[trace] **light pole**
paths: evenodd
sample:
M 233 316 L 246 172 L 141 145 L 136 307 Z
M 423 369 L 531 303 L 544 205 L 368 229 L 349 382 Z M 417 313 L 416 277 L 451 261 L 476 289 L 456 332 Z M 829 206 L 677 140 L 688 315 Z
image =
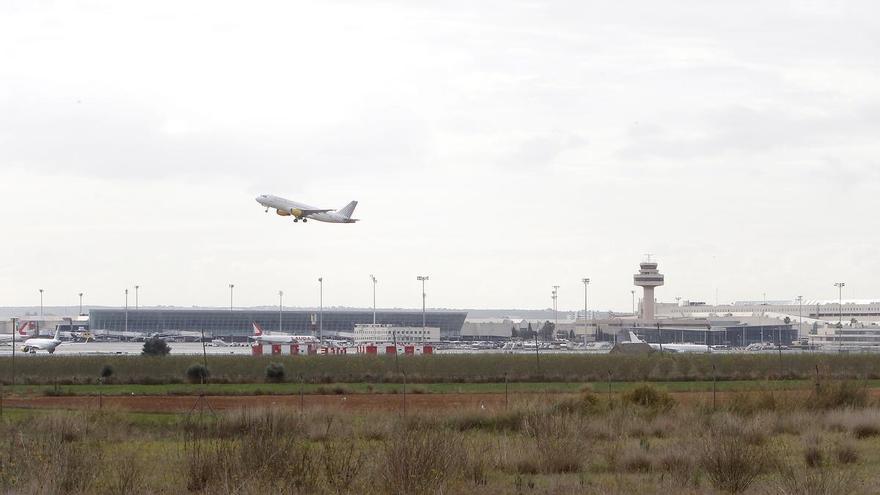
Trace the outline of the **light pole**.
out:
M 583 317 L 584 321 L 584 342 L 586 345 L 587 337 L 587 323 L 588 301 L 588 286 L 590 282 L 590 278 L 582 278 L 582 282 L 584 285 L 584 313 Z
M 799 295 L 797 298 L 799 305 L 799 322 L 798 333 L 798 337 L 800 337 L 800 332 L 802 331 L 802 327 L 803 321 L 802 314 L 803 296 Z
M 135 285 L 135 294 L 136 312 L 139 308 L 139 285 Z
M 373 325 L 377 324 L 376 323 L 376 290 L 377 278 L 373 275 L 371 273 L 370 277 L 373 287 Z
M 282 323 L 283 301 L 283 291 L 279 289 L 278 293 L 279 299 L 279 332 L 282 332 Z
M 40 288 L 42 289 L 39 289 L 40 297 L 40 321 L 38 324 L 37 332 L 37 336 L 39 336 L 41 329 L 43 321 L 43 297 L 44 289 Z
M 636 314 L 635 301 L 634 292 L 636 291 L 632 290 L 631 289 L 632 308 L 632 312 L 635 317 Z
M 318 280 L 320 288 L 319 291 L 319 339 L 322 345 L 323 343 L 323 278 L 319 276 Z
M 230 310 L 232 313 L 233 309 L 233 302 L 234 288 L 234 284 L 229 284 L 230 294 Z
M 422 296 L 423 302 L 422 306 L 423 320 L 423 333 L 426 328 L 426 301 L 425 282 L 430 278 L 427 276 L 417 276 L 417 280 L 422 283 Z
M 833 285 L 839 289 L 839 321 L 838 326 L 842 328 L 842 288 L 846 286 L 845 282 L 838 282 Z
M 553 334 L 551 340 L 555 340 L 555 337 L 558 333 L 558 308 L 557 304 L 558 296 L 558 289 L 560 286 L 554 284 L 552 293 L 554 316 L 554 325 Z
M 127 289 L 126 288 L 124 292 L 125 296 L 125 317 L 124 328 L 125 332 L 128 332 L 128 296 L 129 290 Z
M 83 314 L 82 307 L 82 303 L 83 293 L 81 292 L 78 294 L 79 298 L 79 315 L 82 316 Z
M 15 344 L 16 335 L 18 332 L 17 318 L 12 317 L 12 341 L 11 374 L 11 378 L 12 392 L 14 392 L 14 388 L 16 375 L 15 361 L 16 351 L 16 342 Z

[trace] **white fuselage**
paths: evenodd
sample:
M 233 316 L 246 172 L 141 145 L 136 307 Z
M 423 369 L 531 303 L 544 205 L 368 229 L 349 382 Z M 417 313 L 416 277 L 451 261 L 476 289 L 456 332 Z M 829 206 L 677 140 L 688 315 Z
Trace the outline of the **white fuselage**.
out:
M 262 195 L 255 198 L 258 203 L 265 207 L 267 211 L 274 208 L 279 216 L 292 216 L 295 221 L 310 219 L 330 223 L 354 223 L 356 220 L 339 213 L 334 210 L 325 210 L 272 195 Z
M 255 335 L 251 337 L 254 340 L 261 343 L 274 344 L 291 344 L 314 343 L 320 342 L 316 338 L 310 335 L 306 336 L 302 335 L 267 334 L 266 334 L 261 335 Z
M 658 351 L 669 352 L 692 353 L 703 353 L 710 352 L 710 348 L 705 345 L 697 344 L 690 344 L 686 343 L 680 344 L 665 344 L 661 345 L 656 343 L 649 343 L 650 347 Z
M 30 338 L 25 341 L 22 346 L 22 351 L 34 353 L 39 350 L 46 351 L 50 353 L 54 353 L 55 349 L 63 342 L 55 338 Z

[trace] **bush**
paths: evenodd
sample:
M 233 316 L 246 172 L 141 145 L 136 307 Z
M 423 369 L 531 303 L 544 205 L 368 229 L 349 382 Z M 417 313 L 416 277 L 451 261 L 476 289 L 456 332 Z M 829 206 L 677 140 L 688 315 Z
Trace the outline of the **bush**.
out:
M 268 382 L 277 383 L 283 382 L 285 379 L 285 369 L 283 364 L 276 362 L 272 362 L 266 367 L 265 372 L 265 377 Z
M 167 356 L 170 352 L 170 347 L 166 341 L 157 337 L 152 337 L 145 340 L 142 351 L 142 355 L 149 356 Z
M 576 397 L 564 399 L 556 403 L 552 406 L 554 411 L 571 414 L 575 414 L 590 415 L 599 412 L 599 401 L 596 395 L 589 391 L 586 391 Z
M 823 383 L 815 388 L 813 401 L 810 403 L 815 407 L 821 409 L 830 409 L 850 407 L 851 408 L 858 408 L 865 407 L 868 402 L 868 394 L 865 387 L 855 382 L 849 381 L 841 381 L 836 383 Z
M 396 495 L 447 492 L 443 488 L 459 473 L 460 463 L 466 456 L 460 436 L 451 432 L 428 429 L 408 429 L 392 434 L 385 444 L 385 459 L 381 471 L 387 493 Z
M 101 367 L 100 375 L 102 379 L 108 379 L 112 377 L 114 373 L 114 370 L 112 366 L 108 364 L 104 364 L 102 368 Z
M 834 454 L 840 464 L 854 464 L 860 459 L 856 447 L 850 442 L 844 441 L 837 443 L 834 447 Z
M 633 389 L 626 392 L 621 396 L 624 402 L 656 410 L 665 410 L 671 408 L 675 402 L 673 398 L 665 391 L 659 390 L 647 384 L 642 384 Z
M 195 363 L 188 367 L 186 371 L 186 375 L 187 379 L 190 383 L 202 383 L 206 382 L 209 374 L 208 370 L 203 364 Z
M 716 432 L 703 439 L 703 453 L 700 464 L 713 486 L 717 489 L 731 493 L 742 493 L 749 487 L 763 470 L 768 457 L 765 448 L 751 445 L 733 431 L 726 434 Z

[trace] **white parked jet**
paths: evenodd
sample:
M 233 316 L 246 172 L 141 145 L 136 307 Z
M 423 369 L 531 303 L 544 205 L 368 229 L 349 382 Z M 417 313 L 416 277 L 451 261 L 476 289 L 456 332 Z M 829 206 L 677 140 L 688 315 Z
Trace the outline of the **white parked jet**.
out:
M 647 343 L 651 348 L 658 351 L 678 353 L 695 352 L 701 353 L 710 352 L 709 346 L 700 344 L 682 343 L 677 344 L 675 343 L 664 344 L 654 343 Z M 634 343 L 646 343 L 632 332 L 629 332 L 630 336 L 630 341 Z
M 27 353 L 35 353 L 39 350 L 44 350 L 51 354 L 53 354 L 55 350 L 62 342 L 60 339 L 60 330 L 56 330 L 55 334 L 53 338 L 31 338 L 26 340 L 23 344 L 21 350 Z
M 0 344 L 8 345 L 14 342 L 23 342 L 28 339 L 29 335 L 26 331 L 25 326 L 23 326 L 17 331 L 18 335 L 10 334 L 4 334 L 0 335 Z
M 255 322 L 252 322 L 254 333 L 250 338 L 260 343 L 275 344 L 291 344 L 314 343 L 319 343 L 318 339 L 311 335 L 295 335 L 279 333 L 271 333 L 273 334 L 264 333 L 260 325 Z
M 295 223 L 301 219 L 304 223 L 309 219 L 313 219 L 318 221 L 332 223 L 353 223 L 358 221 L 358 219 L 351 218 L 358 201 L 352 201 L 344 207 L 338 210 L 328 209 L 321 209 L 275 196 L 265 194 L 255 198 L 258 203 L 265 207 L 266 212 L 274 208 L 279 216 L 292 216 Z

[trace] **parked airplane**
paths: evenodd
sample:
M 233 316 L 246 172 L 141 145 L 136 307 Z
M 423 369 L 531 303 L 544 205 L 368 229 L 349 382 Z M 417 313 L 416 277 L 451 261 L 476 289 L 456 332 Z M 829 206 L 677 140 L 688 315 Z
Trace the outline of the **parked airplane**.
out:
M 35 353 L 39 350 L 44 350 L 51 354 L 53 354 L 55 350 L 62 342 L 60 339 L 60 330 L 56 330 L 55 334 L 53 338 L 30 338 L 25 341 L 21 349 L 24 352 Z
M 277 344 L 311 343 L 319 343 L 318 339 L 311 335 L 295 335 L 280 333 L 275 333 L 269 334 L 264 332 L 259 324 L 252 322 L 254 333 L 250 338 L 260 343 Z
M 265 207 L 267 213 L 270 208 L 274 208 L 279 216 L 292 216 L 295 223 L 301 219 L 304 223 L 309 219 L 313 219 L 318 221 L 332 223 L 353 223 L 358 221 L 358 219 L 351 218 L 358 201 L 352 201 L 342 208 L 338 210 L 317 208 L 276 196 L 263 194 L 255 198 L 258 203 Z
M 15 341 L 19 342 L 23 342 L 28 339 L 29 336 L 24 325 L 18 329 L 18 335 L 11 334 L 4 334 L 0 335 L 0 344 L 9 344 Z
M 667 344 L 651 343 L 647 343 L 651 348 L 659 351 L 668 352 L 680 353 L 697 352 L 701 353 L 710 352 L 710 347 L 706 345 L 687 343 L 671 343 Z M 642 340 L 631 331 L 629 333 L 631 342 L 636 343 L 646 343 Z

